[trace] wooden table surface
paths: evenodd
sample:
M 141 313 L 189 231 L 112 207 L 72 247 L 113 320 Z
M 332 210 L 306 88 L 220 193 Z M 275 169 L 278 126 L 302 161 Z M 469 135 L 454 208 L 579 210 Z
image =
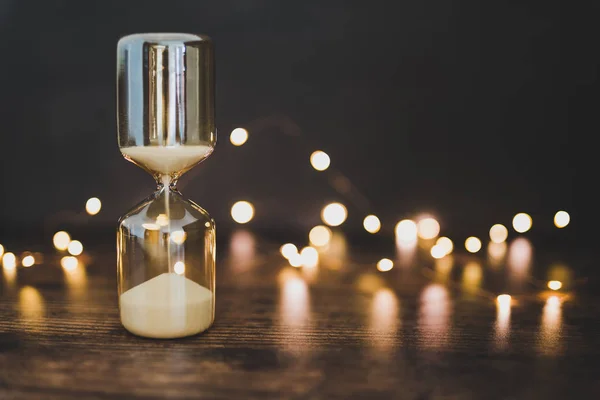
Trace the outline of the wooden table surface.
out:
M 417 248 L 411 260 L 410 252 L 388 253 L 361 248 L 348 249 L 341 237 L 322 257 L 318 268 L 298 269 L 288 266 L 275 245 L 269 245 L 247 231 L 238 231 L 220 245 L 217 286 L 216 321 L 210 330 L 196 337 L 174 340 L 150 340 L 131 335 L 120 326 L 117 309 L 115 259 L 113 246 L 87 244 L 80 268 L 69 273 L 61 268 L 57 251 L 45 253 L 43 264 L 2 271 L 0 313 L 0 399 L 263 399 L 595 399 L 600 397 L 600 305 L 591 280 L 578 270 L 577 260 L 557 263 L 535 248 L 533 261 L 525 258 L 533 251 L 525 238 L 510 243 L 503 262 L 488 258 L 485 251 L 471 256 L 457 254 L 437 261 Z M 565 286 L 560 292 L 550 292 L 544 287 L 549 276 L 560 276 Z M 378 272 L 374 264 L 385 255 L 397 261 L 390 272 Z M 507 292 L 513 294 L 511 311 L 497 306 L 496 295 Z

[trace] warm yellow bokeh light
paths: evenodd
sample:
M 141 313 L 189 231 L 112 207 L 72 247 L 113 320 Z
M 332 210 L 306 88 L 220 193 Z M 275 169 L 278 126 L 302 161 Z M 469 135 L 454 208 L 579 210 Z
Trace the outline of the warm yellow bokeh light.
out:
M 156 224 L 163 227 L 168 225 L 169 223 L 169 219 L 167 215 L 165 214 L 159 214 L 156 219 Z
M 176 244 L 182 244 L 186 241 L 187 236 L 186 232 L 182 230 L 176 230 L 178 231 L 173 231 L 170 235 L 171 240 Z
M 231 132 L 230 136 L 230 140 L 232 144 L 236 146 L 240 146 L 244 144 L 247 141 L 248 137 L 248 133 L 246 129 L 242 128 L 236 128 Z
M 323 171 L 327 169 L 330 165 L 330 158 L 327 153 L 319 150 L 314 152 L 313 152 L 310 157 L 310 162 L 314 169 L 318 171 Z
M 317 246 L 323 246 L 327 245 L 330 241 L 332 236 L 332 232 L 328 227 L 321 225 L 312 228 L 309 234 L 309 240 L 312 245 Z
M 298 250 L 296 246 L 294 244 L 290 243 L 286 243 L 280 247 L 280 251 L 283 257 L 289 260 L 293 256 L 298 254 Z
M 452 240 L 447 237 L 441 237 L 437 239 L 436 244 L 438 246 L 442 249 L 444 250 L 444 254 L 446 255 L 452 253 L 453 249 L 453 244 Z
M 491 227 L 489 232 L 490 240 L 494 243 L 500 243 L 505 242 L 508 236 L 508 230 L 504 225 L 500 224 L 496 224 Z
M 30 267 L 35 264 L 35 260 L 34 256 L 30 255 L 26 255 L 22 260 L 21 263 L 23 266 L 24 267 Z
M 291 266 L 297 268 L 302 266 L 302 258 L 300 254 L 298 253 L 294 254 L 288 259 L 288 260 Z
M 386 258 L 382 258 L 377 264 L 377 269 L 382 272 L 386 272 L 392 269 L 393 268 L 393 264 L 392 260 Z
M 447 254 L 445 250 L 441 245 L 437 244 L 433 246 L 432 247 L 430 251 L 432 257 L 436 259 L 440 259 L 443 258 Z
M 519 213 L 514 216 L 514 217 L 512 222 L 514 230 L 519 233 L 523 233 L 528 231 L 532 226 L 532 219 L 528 214 L 524 213 Z
M 153 231 L 160 230 L 160 226 L 158 224 L 150 223 L 143 223 L 142 226 L 144 229 Z
M 549 289 L 554 290 L 558 290 L 562 288 L 562 282 L 561 282 L 557 280 L 550 280 L 547 285 Z
M 10 252 L 7 252 L 3 254 L 2 260 L 4 268 L 9 269 L 14 269 L 16 266 L 16 258 L 14 254 Z
M 61 265 L 64 269 L 68 271 L 72 271 L 76 269 L 78 266 L 78 260 L 76 257 L 72 256 L 66 256 L 61 258 Z
M 482 245 L 481 240 L 476 237 L 468 237 L 465 242 L 465 246 L 466 250 L 472 253 L 476 253 L 481 249 Z
M 570 215 L 565 211 L 559 211 L 555 214 L 554 219 L 554 223 L 557 228 L 563 228 L 567 226 L 570 222 Z
M 64 250 L 63 251 L 67 249 L 71 239 L 68 233 L 64 231 L 59 231 L 54 234 L 53 239 L 53 243 L 56 249 L 60 250 Z
M 85 208 L 86 208 L 86 212 L 90 215 L 95 215 L 99 213 L 102 205 L 100 199 L 96 197 L 93 197 L 87 200 Z
M 512 299 L 510 295 L 506 294 L 500 294 L 502 295 L 498 295 L 496 299 L 499 306 L 502 307 L 510 307 Z
M 339 203 L 331 203 L 324 207 L 321 213 L 321 218 L 326 225 L 334 226 L 338 226 L 342 224 L 346 220 L 347 216 L 347 209 L 343 204 Z
M 301 262 L 302 266 L 307 267 L 314 267 L 318 265 L 318 253 L 316 249 L 312 247 L 308 246 L 303 248 L 300 253 Z
M 380 229 L 381 227 L 381 223 L 378 217 L 374 215 L 369 215 L 364 219 L 363 224 L 363 226 L 366 231 L 373 234 L 377 233 Z
M 4 253 L 4 246 L 0 244 L 0 258 Z
M 417 225 L 414 221 L 407 219 L 401 221 L 396 225 L 395 230 L 396 239 L 402 242 L 411 242 L 417 239 Z
M 74 256 L 80 255 L 83 251 L 83 246 L 81 242 L 77 240 L 71 240 L 69 244 L 67 249 L 69 253 L 70 254 Z
M 177 261 L 174 265 L 173 269 L 175 273 L 179 275 L 183 275 L 185 271 L 185 265 L 183 261 Z
M 231 211 L 231 215 L 234 221 L 240 224 L 244 224 L 248 222 L 253 219 L 254 213 L 254 209 L 253 205 L 249 202 L 245 201 L 238 201 L 232 206 Z
M 430 217 L 420 219 L 417 225 L 418 236 L 424 239 L 432 239 L 438 236 L 440 229 L 440 225 L 436 219 Z

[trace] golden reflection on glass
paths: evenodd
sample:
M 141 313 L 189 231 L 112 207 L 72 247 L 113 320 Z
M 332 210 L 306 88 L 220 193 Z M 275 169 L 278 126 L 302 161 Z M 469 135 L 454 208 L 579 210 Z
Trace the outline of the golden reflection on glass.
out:
M 510 275 L 514 280 L 521 281 L 528 276 L 532 258 L 532 254 L 533 252 L 531 243 L 527 238 L 520 237 L 511 242 L 508 250 L 507 265 L 510 271 Z
M 45 328 L 40 324 L 43 320 L 45 310 L 45 306 L 43 298 L 38 289 L 31 286 L 24 286 L 19 291 L 19 310 L 21 321 L 27 325 L 28 330 L 40 330 Z
M 435 273 L 434 278 L 436 282 L 443 283 L 447 282 L 449 280 L 452 269 L 454 262 L 453 256 L 449 255 L 443 258 L 435 260 L 434 269 L 435 267 Z
M 173 269 L 175 273 L 179 275 L 183 275 L 185 272 L 185 263 L 182 261 L 178 261 L 176 262 L 175 263 Z
M 463 269 L 462 280 L 462 286 L 465 291 L 470 293 L 474 293 L 480 288 L 483 275 L 482 268 L 478 262 L 472 261 L 466 264 Z
M 560 352 L 560 340 L 562 320 L 562 307 L 561 300 L 556 296 L 550 296 L 546 301 L 542 313 L 539 337 L 539 351 L 544 354 L 553 355 Z
M 74 300 L 80 300 L 86 296 L 87 292 L 87 273 L 86 269 L 84 265 L 79 265 L 75 268 L 71 269 L 64 268 L 65 279 L 68 289 L 69 296 Z
M 494 328 L 494 343 L 496 348 L 501 350 L 507 349 L 510 330 L 510 323 L 511 305 L 512 299 L 510 295 L 506 294 L 503 294 L 498 296 L 496 300 L 497 312 L 496 320 Z
M 320 266 L 333 270 L 341 270 L 347 261 L 348 253 L 348 246 L 346 236 L 340 231 L 334 231 L 331 238 L 329 245 L 319 251 Z
M 374 293 L 370 309 L 370 343 L 379 349 L 387 350 L 393 347 L 397 340 L 396 335 L 400 321 L 398 299 L 394 291 L 387 288 L 381 288 Z
M 245 230 L 235 230 L 231 236 L 230 241 L 230 252 L 229 257 L 231 268 L 237 272 L 246 272 L 254 264 L 256 255 L 256 240 L 253 234 Z
M 420 305 L 418 321 L 419 342 L 422 347 L 431 348 L 441 348 L 446 346 L 449 338 L 450 325 L 451 307 L 448 291 L 445 287 L 439 284 L 430 284 L 424 288 L 420 298 Z
M 504 260 L 507 250 L 507 246 L 506 242 L 496 243 L 490 242 L 487 249 L 488 259 L 489 264 L 493 266 L 497 266 L 502 264 Z

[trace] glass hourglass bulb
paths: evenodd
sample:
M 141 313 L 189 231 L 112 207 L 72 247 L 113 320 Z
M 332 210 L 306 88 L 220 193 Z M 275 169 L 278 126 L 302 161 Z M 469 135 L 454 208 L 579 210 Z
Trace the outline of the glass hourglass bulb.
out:
M 157 182 L 157 191 L 137 205 L 119 220 L 117 239 L 118 292 L 121 322 L 126 329 L 136 335 L 155 338 L 174 338 L 192 335 L 206 330 L 214 321 L 215 287 L 215 224 L 207 212 L 196 204 L 183 198 L 176 188 L 178 178 L 210 155 L 216 143 L 214 116 L 214 67 L 212 42 L 207 36 L 175 33 L 151 33 L 126 36 L 119 41 L 117 48 L 117 67 L 118 139 L 120 150 L 125 158 L 150 173 Z

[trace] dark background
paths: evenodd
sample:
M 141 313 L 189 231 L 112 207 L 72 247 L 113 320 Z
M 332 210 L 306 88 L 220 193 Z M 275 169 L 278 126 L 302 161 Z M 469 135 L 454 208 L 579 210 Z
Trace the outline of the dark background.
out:
M 440 220 L 444 234 L 487 236 L 488 227 L 499 221 L 509 225 L 515 212 L 526 211 L 534 217 L 534 232 L 552 232 L 552 217 L 559 208 L 571 212 L 570 241 L 581 243 L 593 237 L 595 169 L 594 145 L 598 124 L 597 72 L 600 61 L 597 5 L 562 3 L 423 1 L 169 1 L 0 1 L 0 105 L 3 117 L 0 157 L 2 180 L 0 241 L 15 236 L 46 237 L 63 224 L 77 224 L 103 232 L 114 229 L 117 218 L 154 189 L 148 174 L 122 159 L 117 147 L 115 112 L 115 57 L 117 40 L 125 34 L 155 31 L 206 33 L 214 39 L 217 53 L 217 117 L 219 140 L 215 154 L 181 180 L 181 191 L 211 212 L 220 228 L 231 228 L 230 207 L 238 199 L 250 200 L 256 207 L 253 229 L 276 232 L 305 230 L 319 222 L 319 210 L 329 201 L 338 200 L 348 205 L 350 217 L 343 230 L 360 234 L 364 215 L 375 212 L 390 230 L 399 219 L 430 211 Z M 367 200 L 342 195 L 330 186 L 331 177 L 342 172 Z M 311 152 L 320 147 L 333 158 L 329 173 L 316 173 L 307 161 Z M 95 217 L 76 216 L 91 195 L 103 200 L 103 211 Z M 251 138 L 239 149 L 229 144 L 229 132 L 237 126 L 248 128 Z

